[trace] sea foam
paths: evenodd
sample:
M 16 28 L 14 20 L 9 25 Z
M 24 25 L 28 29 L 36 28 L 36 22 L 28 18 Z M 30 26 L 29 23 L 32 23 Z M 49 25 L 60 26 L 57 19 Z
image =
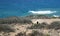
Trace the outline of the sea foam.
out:
M 56 11 L 52 11 L 49 10 L 45 11 L 29 11 L 29 13 L 36 14 L 51 14 L 56 13 Z

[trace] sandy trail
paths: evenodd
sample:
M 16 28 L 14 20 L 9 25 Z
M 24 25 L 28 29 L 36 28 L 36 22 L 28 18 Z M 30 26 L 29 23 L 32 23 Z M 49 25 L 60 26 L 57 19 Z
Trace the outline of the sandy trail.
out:
M 38 21 L 40 23 L 45 22 L 49 24 L 55 21 L 60 21 L 60 19 L 34 19 L 30 20 L 34 23 L 36 23 Z

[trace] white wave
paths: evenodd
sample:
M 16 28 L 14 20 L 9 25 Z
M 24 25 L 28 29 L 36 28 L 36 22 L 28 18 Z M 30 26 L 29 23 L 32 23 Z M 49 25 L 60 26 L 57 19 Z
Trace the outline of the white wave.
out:
M 49 11 L 29 11 L 29 13 L 36 14 L 49 14 L 56 13 L 56 11 L 52 11 L 48 10 Z
M 60 17 L 57 15 L 52 15 L 55 17 Z

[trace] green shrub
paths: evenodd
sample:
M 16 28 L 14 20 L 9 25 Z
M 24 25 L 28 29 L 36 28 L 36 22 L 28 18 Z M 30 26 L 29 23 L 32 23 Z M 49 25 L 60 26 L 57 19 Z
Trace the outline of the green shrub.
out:
M 33 22 L 29 19 L 22 19 L 21 18 L 20 23 L 25 23 L 23 24 L 28 23 L 29 24 Z
M 29 19 L 25 18 L 21 18 L 15 17 L 17 18 L 13 17 L 14 18 L 10 17 L 12 18 L 6 18 L 8 19 L 4 18 L 6 19 L 0 19 L 0 24 L 7 24 L 18 23 L 24 23 L 22 24 L 28 23 L 29 24 L 33 22 Z
M 28 35 L 31 36 L 50 36 L 46 34 L 41 33 L 43 32 L 34 31 Z
M 44 23 L 38 24 L 34 24 L 30 27 L 27 28 L 29 29 L 41 29 L 47 27 L 48 24 L 43 22 Z
M 39 33 L 38 31 L 33 31 L 31 35 L 32 36 L 44 36 L 43 33 Z
M 0 24 L 0 32 L 3 32 L 1 31 L 6 32 L 14 32 L 15 31 L 11 26 L 4 24 Z
M 44 34 L 40 32 L 36 31 L 31 31 L 33 32 L 26 35 L 26 33 L 23 33 L 21 32 L 14 36 L 50 36 L 48 34 Z
M 48 28 L 51 29 L 56 29 L 56 30 L 60 29 L 60 21 L 54 21 L 56 22 L 52 22 L 49 26 Z
M 14 36 L 26 36 L 26 34 L 25 34 L 21 32 L 16 35 Z

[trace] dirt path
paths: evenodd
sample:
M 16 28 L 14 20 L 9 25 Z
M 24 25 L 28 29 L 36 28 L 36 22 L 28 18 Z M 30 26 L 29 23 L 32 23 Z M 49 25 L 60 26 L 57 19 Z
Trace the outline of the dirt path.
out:
M 36 23 L 38 21 L 40 23 L 45 22 L 49 24 L 55 21 L 60 21 L 60 19 L 34 19 L 30 20 L 34 23 Z

